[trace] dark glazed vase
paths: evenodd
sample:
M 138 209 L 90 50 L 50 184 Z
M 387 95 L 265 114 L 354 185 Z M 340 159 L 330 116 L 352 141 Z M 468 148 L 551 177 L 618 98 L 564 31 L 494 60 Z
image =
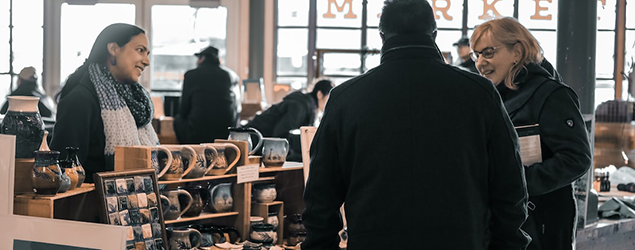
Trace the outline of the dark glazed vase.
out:
M 33 158 L 33 152 L 39 148 L 44 136 L 44 124 L 37 107 L 39 99 L 38 97 L 20 96 L 9 96 L 8 99 L 9 103 L 8 110 L 0 126 L 0 132 L 3 134 L 16 135 L 16 158 Z
M 61 175 L 61 169 L 58 164 L 59 151 L 34 151 L 35 161 L 32 171 L 32 176 L 31 180 L 34 191 L 36 194 L 47 195 L 55 195 L 59 190 L 62 182 Z
M 77 153 L 79 149 L 80 148 L 74 147 L 66 147 L 67 152 L 67 156 L 66 160 L 72 162 L 72 168 L 77 172 L 78 176 L 78 182 L 75 188 L 79 188 L 85 180 L 86 174 L 83 168 L 81 163 L 78 158 Z

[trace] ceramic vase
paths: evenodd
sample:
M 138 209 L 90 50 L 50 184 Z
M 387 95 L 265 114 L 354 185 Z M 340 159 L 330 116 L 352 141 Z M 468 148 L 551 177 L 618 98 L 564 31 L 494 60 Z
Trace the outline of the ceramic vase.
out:
M 252 192 L 254 200 L 255 200 L 259 203 L 269 203 L 273 202 L 276 198 L 277 196 L 277 192 L 275 187 L 275 183 L 258 183 L 253 185 L 253 189 Z
M 77 172 L 78 178 L 78 182 L 76 186 L 75 187 L 79 188 L 83 183 L 85 181 L 86 175 L 85 171 L 77 155 L 79 148 L 75 147 L 66 147 L 67 152 L 67 156 L 66 160 L 72 162 L 72 168 Z
M 67 189 L 69 190 L 73 190 L 77 188 L 77 185 L 79 181 L 79 176 L 75 168 L 72 167 L 72 162 L 67 160 L 60 160 L 59 163 L 60 167 L 65 174 L 69 177 L 70 185 L 71 186 Z
M 55 195 L 59 190 L 62 182 L 61 175 L 61 170 L 58 164 L 59 151 L 35 151 L 35 162 L 32 171 L 32 176 L 31 180 L 34 191 L 36 194 L 47 195 Z
M 0 133 L 5 134 L 16 135 L 16 141 L 15 158 L 33 158 L 33 152 L 37 150 L 40 146 L 44 135 L 44 124 L 38 109 L 39 97 L 19 96 L 9 96 L 8 99 L 9 104 L 7 112 L 0 126 Z

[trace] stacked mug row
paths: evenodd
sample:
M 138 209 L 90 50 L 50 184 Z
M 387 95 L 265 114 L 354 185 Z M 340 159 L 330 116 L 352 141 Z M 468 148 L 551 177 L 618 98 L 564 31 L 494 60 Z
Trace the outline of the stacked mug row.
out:
M 220 183 L 218 184 L 211 184 L 207 187 L 199 186 L 185 187 L 181 187 L 177 189 L 165 190 L 161 190 L 161 199 L 164 217 L 165 220 L 175 220 L 181 217 L 198 217 L 204 211 L 214 213 L 228 212 L 232 210 L 233 206 L 233 199 L 231 191 L 232 183 Z
M 169 249 L 173 250 L 210 249 L 220 249 L 218 248 L 212 248 L 217 244 L 235 244 L 241 240 L 241 235 L 235 227 L 220 226 L 208 225 L 194 224 L 186 227 L 170 227 L 166 228 L 168 240 Z
M 199 145 L 164 145 L 151 147 L 151 163 L 157 174 L 158 179 L 168 181 L 175 180 L 200 178 L 206 175 L 223 175 L 229 172 L 237 163 L 240 157 L 241 153 L 238 147 L 230 143 L 207 143 Z

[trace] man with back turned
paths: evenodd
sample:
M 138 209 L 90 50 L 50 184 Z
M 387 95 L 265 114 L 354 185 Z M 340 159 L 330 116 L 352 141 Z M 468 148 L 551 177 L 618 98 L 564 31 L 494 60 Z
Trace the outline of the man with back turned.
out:
M 518 146 L 518 137 L 493 84 L 486 79 L 445 63 L 435 42 L 436 24 L 430 4 L 424 0 L 385 0 L 379 26 L 383 44 L 380 65 L 364 74 L 333 88 L 320 125 L 312 142 L 310 170 L 304 196 L 306 208 L 303 214 L 303 221 L 308 233 L 301 249 L 338 249 L 338 232 L 343 227 L 338 210 L 344 203 L 348 228 L 348 250 L 391 249 L 406 247 L 425 249 L 524 249 L 531 239 L 520 229 L 527 216 L 527 191 Z

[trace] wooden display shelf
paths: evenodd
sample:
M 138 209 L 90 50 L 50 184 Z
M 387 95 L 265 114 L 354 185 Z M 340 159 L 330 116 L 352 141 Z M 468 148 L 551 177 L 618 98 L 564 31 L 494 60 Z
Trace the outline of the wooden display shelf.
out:
M 203 212 L 197 217 L 180 217 L 179 219 L 173 220 L 167 220 L 166 219 L 165 224 L 171 224 L 184 222 L 197 221 L 206 219 L 217 218 L 232 216 L 236 216 L 239 215 L 239 212 L 233 212 L 217 213 L 213 213 Z
M 19 194 L 14 197 L 14 214 L 47 218 L 68 219 L 81 221 L 98 222 L 98 206 L 97 208 L 98 200 L 95 191 L 94 184 L 84 183 L 81 187 L 54 195 L 41 195 L 33 193 Z
M 159 185 L 164 184 L 177 184 L 189 182 L 193 182 L 211 180 L 221 179 L 234 178 L 238 175 L 236 174 L 226 174 L 228 175 L 210 176 L 206 176 L 198 178 L 187 179 L 164 181 L 159 180 L 158 183 Z
M 268 223 L 268 216 L 269 212 L 277 212 L 278 222 L 278 226 L 276 230 L 277 235 L 277 239 L 274 245 L 282 245 L 284 237 L 283 233 L 284 225 L 284 202 L 280 201 L 275 201 L 268 203 L 252 203 L 252 207 L 251 214 L 253 216 L 259 216 L 263 218 L 265 223 Z

